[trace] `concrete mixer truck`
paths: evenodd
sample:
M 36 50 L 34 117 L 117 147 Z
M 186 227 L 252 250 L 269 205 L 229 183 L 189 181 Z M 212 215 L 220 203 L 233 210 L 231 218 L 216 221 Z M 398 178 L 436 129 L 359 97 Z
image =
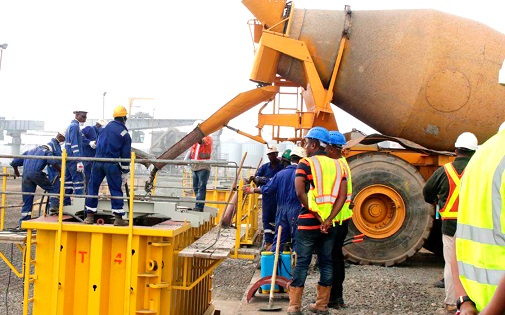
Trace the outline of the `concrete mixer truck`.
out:
M 349 234 L 366 234 L 366 241 L 344 247 L 347 258 L 357 263 L 368 264 L 395 265 L 413 255 L 424 246 L 433 250 L 440 241 L 439 228 L 434 227 L 434 207 L 423 201 L 422 188 L 433 171 L 453 158 L 454 141 L 461 132 L 468 131 L 475 133 L 481 143 L 493 135 L 504 120 L 505 87 L 498 85 L 498 74 L 505 55 L 505 35 L 477 22 L 433 10 L 353 11 L 347 5 L 342 11 L 297 9 L 293 2 L 261 0 L 241 0 L 256 18 L 251 24 L 257 46 L 250 80 L 257 83 L 257 88 L 237 95 L 162 155 L 159 159 L 174 159 L 202 137 L 227 126 L 232 119 L 261 103 L 274 102 L 284 85 L 300 86 L 304 105 L 289 113 L 274 112 L 266 114 L 260 109 L 258 116 L 258 135 L 242 134 L 265 143 L 261 135 L 263 126 L 282 126 L 293 131 L 290 141 L 298 141 L 312 126 L 323 126 L 331 130 L 338 129 L 332 103 L 382 133 L 349 139 L 346 152 L 353 175 L 354 214 Z M 401 144 L 402 149 L 384 148 L 374 144 L 388 139 Z M 156 162 L 145 190 L 150 190 L 155 173 L 165 165 Z M 272 140 L 286 140 L 275 133 Z

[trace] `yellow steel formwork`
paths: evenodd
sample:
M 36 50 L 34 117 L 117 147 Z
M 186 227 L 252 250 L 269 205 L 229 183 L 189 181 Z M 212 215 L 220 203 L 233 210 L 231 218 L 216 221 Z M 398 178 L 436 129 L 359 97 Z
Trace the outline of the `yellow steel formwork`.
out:
M 32 314 L 203 314 L 212 312 L 213 308 L 211 302 L 212 272 L 225 257 L 179 257 L 180 252 L 214 227 L 211 219 L 193 227 L 189 222 L 166 221 L 152 226 L 133 226 L 132 222 L 126 227 L 117 227 L 110 225 L 87 225 L 76 222 L 69 222 L 72 218 L 60 212 L 59 216 L 44 217 L 24 222 L 22 227 L 27 229 L 25 263 L 24 261 L 25 292 L 23 314 L 28 314 L 31 307 Z M 132 218 L 134 204 L 133 171 L 130 180 L 129 218 Z M 66 161 L 66 152 L 62 154 L 62 171 Z M 36 229 L 36 238 L 32 243 L 32 235 Z M 29 297 L 31 285 L 33 288 L 33 296 Z M 60 198 L 61 211 L 63 198 Z M 132 153 L 132 165 L 135 158 Z
M 57 274 L 53 273 L 58 224 L 56 218 L 48 217 L 30 221 L 25 224 L 29 231 L 36 228 L 36 253 L 33 264 L 35 272 L 29 276 L 33 284 L 33 314 L 204 314 L 211 306 L 212 271 L 222 260 L 178 256 L 179 251 L 191 244 L 198 235 L 203 232 L 203 228 L 190 228 L 189 223 L 168 221 L 151 227 L 133 227 L 131 247 L 131 254 L 127 253 L 129 227 L 115 227 L 111 225 L 86 225 L 79 223 L 63 222 L 61 228 L 61 241 L 59 253 L 60 268 Z M 131 259 L 131 270 L 128 280 L 127 259 Z M 54 296 L 54 285 L 57 285 L 57 296 Z

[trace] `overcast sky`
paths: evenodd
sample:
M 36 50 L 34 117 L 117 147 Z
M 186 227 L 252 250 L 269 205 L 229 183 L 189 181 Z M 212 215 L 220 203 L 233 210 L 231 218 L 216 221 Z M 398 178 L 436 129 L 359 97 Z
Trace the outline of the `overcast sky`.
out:
M 46 130 L 59 130 L 73 119 L 72 110 L 87 109 L 89 118 L 102 118 L 103 103 L 105 99 L 105 118 L 110 120 L 113 108 L 117 105 L 127 105 L 130 97 L 154 97 L 155 101 L 138 101 L 134 104 L 143 107 L 157 118 L 206 118 L 238 93 L 255 88 L 255 84 L 248 80 L 253 56 L 253 47 L 247 22 L 252 16 L 240 0 L 198 1 L 59 1 L 12 1 L 2 0 L 0 6 L 0 43 L 8 43 L 8 47 L 3 53 L 0 75 L 0 115 L 10 119 L 46 120 Z M 480 21 L 505 34 L 505 23 L 501 1 L 389 1 L 383 0 L 335 1 L 300 0 L 293 3 L 298 7 L 342 10 L 345 4 L 349 4 L 353 10 L 431 8 Z M 249 114 L 232 121 L 231 125 L 253 133 L 258 108 L 253 108 Z M 368 131 L 366 127 L 344 115 L 334 107 L 341 130 L 345 132 L 354 127 Z

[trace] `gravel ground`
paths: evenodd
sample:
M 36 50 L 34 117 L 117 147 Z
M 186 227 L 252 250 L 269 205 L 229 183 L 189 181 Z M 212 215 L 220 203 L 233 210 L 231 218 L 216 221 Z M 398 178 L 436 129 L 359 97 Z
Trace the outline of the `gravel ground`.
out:
M 446 314 L 443 301 L 444 297 L 444 289 L 435 288 L 432 284 L 442 278 L 443 264 L 443 259 L 423 250 L 404 263 L 393 267 L 351 265 L 346 271 L 346 279 L 344 283 L 344 298 L 348 307 L 344 309 L 332 310 L 330 314 Z M 217 300 L 240 300 L 248 288 L 250 280 L 254 274 L 257 264 L 249 261 L 227 259 L 215 270 L 213 298 Z M 308 304 L 316 299 L 315 287 L 318 280 L 319 274 L 311 268 L 306 284 L 302 302 L 303 310 L 308 314 Z

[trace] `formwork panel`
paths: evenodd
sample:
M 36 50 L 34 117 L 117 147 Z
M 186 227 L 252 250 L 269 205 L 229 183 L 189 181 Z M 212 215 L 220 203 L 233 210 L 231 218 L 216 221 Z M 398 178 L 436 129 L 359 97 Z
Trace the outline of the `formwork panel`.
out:
M 33 220 L 28 227 L 37 229 L 34 269 L 34 297 L 32 307 L 32 315 L 49 314 L 103 315 L 136 314 L 163 314 L 170 315 L 189 314 L 193 315 L 204 314 L 209 308 L 211 301 L 212 270 L 220 260 L 178 256 L 180 252 L 203 235 L 212 226 L 209 220 L 199 227 L 190 227 L 189 223 L 171 221 L 151 227 L 135 227 L 131 230 L 126 227 L 113 227 L 109 225 L 86 225 L 63 221 L 58 229 L 55 223 Z M 131 252 L 127 252 L 129 242 L 131 240 Z M 54 274 L 56 266 L 60 266 Z

